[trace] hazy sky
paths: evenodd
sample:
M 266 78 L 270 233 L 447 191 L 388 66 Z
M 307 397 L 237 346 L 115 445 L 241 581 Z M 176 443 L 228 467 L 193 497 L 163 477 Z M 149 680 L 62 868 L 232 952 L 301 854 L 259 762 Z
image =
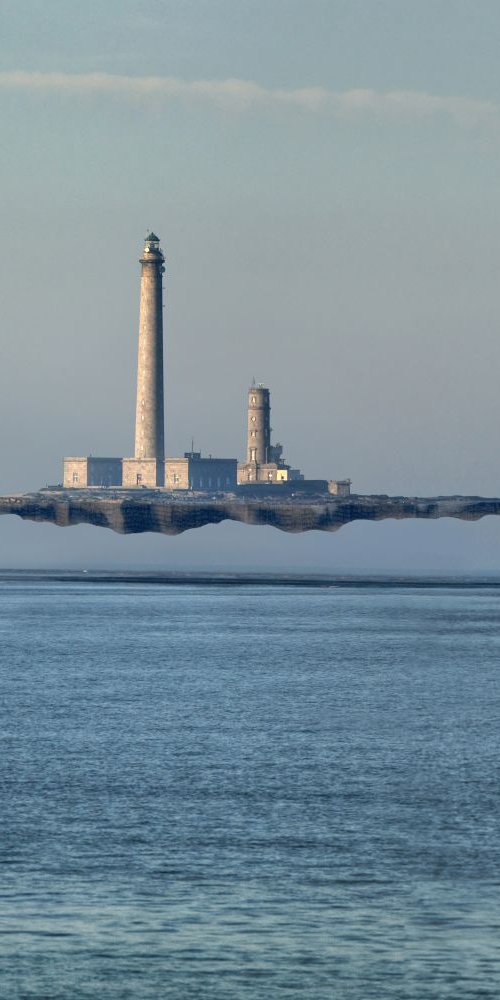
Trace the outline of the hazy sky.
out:
M 159 232 L 166 255 L 167 451 L 181 455 L 192 439 L 207 453 L 243 457 L 245 441 L 245 391 L 253 375 L 271 387 L 274 435 L 285 444 L 286 457 L 310 476 L 350 477 L 359 492 L 499 494 L 500 358 L 499 253 L 500 175 L 500 4 L 495 0 L 112 0 L 81 4 L 67 0 L 3 0 L 0 4 L 0 192 L 3 238 L 1 247 L 0 492 L 60 481 L 62 455 L 132 453 L 140 248 L 147 228 Z M 20 523 L 11 517 L 0 519 L 0 565 L 266 565 L 331 569 L 500 568 L 500 519 L 475 525 L 448 523 L 353 525 L 334 535 L 290 536 L 232 525 L 203 529 L 172 540 L 154 537 L 121 539 L 98 529 L 62 529 Z

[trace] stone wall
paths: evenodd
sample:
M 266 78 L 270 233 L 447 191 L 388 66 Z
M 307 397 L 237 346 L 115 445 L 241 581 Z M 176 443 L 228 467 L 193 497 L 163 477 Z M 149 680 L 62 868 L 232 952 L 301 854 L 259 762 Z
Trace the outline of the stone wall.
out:
M 88 457 L 87 462 L 87 486 L 106 487 L 121 486 L 122 480 L 122 459 L 117 457 Z
M 326 499 L 328 495 L 328 484 L 326 480 L 309 480 L 303 479 L 301 480 L 244 482 L 238 485 L 236 492 L 238 496 L 249 497 L 272 497 L 276 498 L 294 497 L 298 495 L 305 495 L 309 494 L 317 496 L 322 494 Z
M 88 457 L 66 457 L 63 463 L 63 484 L 65 488 L 80 488 L 88 486 Z
M 351 491 L 351 480 L 329 480 L 328 483 L 328 492 L 334 495 L 342 496 L 346 496 L 350 495 Z
M 151 488 L 162 487 L 164 484 L 164 462 L 157 459 L 147 459 L 123 458 L 123 472 L 122 483 L 123 487 L 147 487 Z
M 184 458 L 180 459 L 167 459 L 165 466 L 165 487 L 170 490 L 181 489 L 189 490 L 189 459 Z
M 236 487 L 237 479 L 237 459 L 204 458 L 194 459 L 189 458 L 189 477 L 191 490 L 222 491 L 230 490 Z
M 63 484 L 65 488 L 110 487 L 119 487 L 122 483 L 122 459 L 118 457 L 99 457 L 88 456 L 84 457 L 70 457 L 64 459 L 64 469 Z

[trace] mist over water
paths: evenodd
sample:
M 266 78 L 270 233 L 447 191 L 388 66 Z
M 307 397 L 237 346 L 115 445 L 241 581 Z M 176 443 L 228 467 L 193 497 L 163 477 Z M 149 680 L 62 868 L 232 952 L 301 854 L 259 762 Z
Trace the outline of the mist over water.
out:
M 0 957 L 4 995 L 15 1000 L 157 997 L 256 1000 L 272 997 L 354 1000 L 364 997 L 415 1000 L 495 998 L 498 994 L 500 909 L 495 874 L 499 868 L 498 743 L 500 637 L 498 627 L 500 588 L 461 586 L 237 587 L 9 579 L 0 580 L 0 628 L 3 711 Z

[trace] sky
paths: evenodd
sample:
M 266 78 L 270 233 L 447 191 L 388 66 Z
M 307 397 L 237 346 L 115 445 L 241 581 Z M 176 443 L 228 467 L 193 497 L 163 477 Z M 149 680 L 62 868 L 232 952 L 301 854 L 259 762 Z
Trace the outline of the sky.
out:
M 274 437 L 284 443 L 286 458 L 310 477 L 351 478 L 358 493 L 499 495 L 500 366 L 499 301 L 500 6 L 496 0 L 150 0 L 75 3 L 67 0 L 0 0 L 0 196 L 3 236 L 0 252 L 0 493 L 59 482 L 63 454 L 130 454 L 133 448 L 140 250 L 147 229 L 159 233 L 167 259 L 165 320 L 167 452 L 181 455 L 193 440 L 206 453 L 243 458 L 246 391 L 252 376 L 270 386 Z M 229 524 L 201 529 L 173 539 L 147 535 L 129 539 L 86 527 L 65 530 L 0 518 L 0 567 L 29 566 L 302 569 L 323 571 L 496 571 L 500 566 L 500 521 L 357 524 L 331 535 L 286 536 L 276 531 Z

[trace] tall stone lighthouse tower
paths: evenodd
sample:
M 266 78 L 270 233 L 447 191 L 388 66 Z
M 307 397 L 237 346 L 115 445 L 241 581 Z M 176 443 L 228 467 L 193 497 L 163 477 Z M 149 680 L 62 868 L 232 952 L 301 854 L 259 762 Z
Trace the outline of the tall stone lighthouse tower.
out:
M 271 433 L 270 420 L 270 390 L 260 385 L 252 385 L 248 392 L 248 418 L 247 441 L 247 463 L 265 464 L 271 460 L 270 451 L 270 437 Z
M 160 240 L 152 231 L 146 238 L 143 253 L 140 259 L 141 270 L 138 356 L 135 440 L 135 453 L 133 459 L 125 459 L 123 466 L 123 486 L 164 486 L 164 460 L 165 456 L 164 433 L 163 311 L 163 290 L 164 256 L 160 248 Z

